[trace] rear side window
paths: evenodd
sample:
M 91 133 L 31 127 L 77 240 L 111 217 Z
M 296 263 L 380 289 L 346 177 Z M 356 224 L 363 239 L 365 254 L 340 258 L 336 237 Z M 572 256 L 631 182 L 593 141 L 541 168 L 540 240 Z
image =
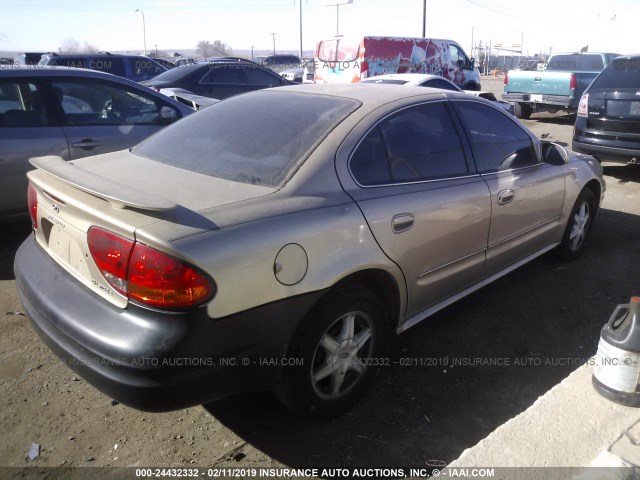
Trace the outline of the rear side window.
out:
M 468 171 L 459 137 L 443 102 L 436 102 L 404 110 L 384 120 L 367 134 L 350 159 L 351 173 L 359 184 L 365 186 L 414 182 L 465 175 Z
M 477 168 L 480 173 L 488 173 L 527 167 L 539 163 L 534 149 L 532 140 L 525 130 L 503 113 L 490 106 L 475 102 L 457 101 L 453 103 L 460 116 L 472 148 Z
M 231 181 L 278 188 L 283 185 L 331 130 L 361 105 L 356 100 L 290 92 L 259 91 L 229 98 L 173 124 L 135 147 L 132 153 L 162 163 L 198 173 Z
M 640 58 L 621 58 L 613 61 L 593 82 L 590 88 L 592 90 L 596 88 L 601 89 L 615 88 L 634 89 L 640 90 Z
M 244 84 L 245 82 L 241 68 L 236 65 L 222 65 L 220 66 L 213 66 L 208 72 L 200 81 L 201 84 Z
M 15 79 L 10 79 L 0 82 L 0 127 L 29 127 L 44 126 L 48 124 L 48 119 L 45 110 L 42 97 L 38 88 L 35 84 L 25 80 Z
M 566 55 L 556 55 L 552 57 L 547 67 L 547 70 L 560 71 L 570 71 L 572 72 L 581 71 L 600 72 L 604 67 L 603 57 L 601 55 L 587 54 L 568 54 Z

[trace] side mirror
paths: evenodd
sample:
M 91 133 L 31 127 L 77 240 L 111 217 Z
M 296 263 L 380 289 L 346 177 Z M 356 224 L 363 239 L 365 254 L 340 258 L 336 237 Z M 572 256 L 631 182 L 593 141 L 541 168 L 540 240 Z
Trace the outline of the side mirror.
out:
M 173 108 L 168 106 L 163 106 L 160 110 L 160 117 L 163 123 L 171 123 L 176 120 L 177 120 L 178 116 L 178 112 Z
M 474 70 L 475 68 L 475 59 L 473 58 L 472 57 L 469 61 L 469 70 Z
M 563 147 L 558 144 L 549 142 L 542 142 L 542 158 L 543 162 L 553 165 L 563 165 L 567 162 L 568 158 L 567 151 Z

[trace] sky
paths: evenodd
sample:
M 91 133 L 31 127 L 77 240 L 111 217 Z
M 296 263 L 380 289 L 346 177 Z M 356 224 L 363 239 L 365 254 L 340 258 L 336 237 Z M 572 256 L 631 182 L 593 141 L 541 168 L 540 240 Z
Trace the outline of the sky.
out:
M 332 38 L 336 33 L 355 37 L 373 35 L 421 37 L 424 0 L 355 0 L 338 8 L 329 4 L 345 0 L 10 0 L 0 0 L 0 52 L 56 51 L 70 39 L 96 46 L 100 50 L 142 52 L 145 37 L 148 50 L 176 51 L 195 48 L 199 40 L 222 41 L 236 51 L 273 50 L 273 32 L 277 52 L 298 52 L 300 44 L 300 5 L 302 9 L 303 50 L 312 50 L 319 39 Z M 579 50 L 588 44 L 590 51 L 606 51 L 624 54 L 640 52 L 637 23 L 640 19 L 640 0 L 539 0 L 535 2 L 515 2 L 511 0 L 426 0 L 426 32 L 428 37 L 454 39 L 468 52 L 480 41 L 518 50 L 521 43 L 525 54 Z M 339 25 L 335 16 L 339 9 Z

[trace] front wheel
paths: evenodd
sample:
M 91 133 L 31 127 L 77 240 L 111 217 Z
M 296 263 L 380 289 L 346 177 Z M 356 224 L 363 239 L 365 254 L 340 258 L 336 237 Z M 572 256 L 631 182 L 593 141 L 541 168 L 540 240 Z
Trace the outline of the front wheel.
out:
M 301 326 L 290 348 L 288 357 L 301 360 L 299 365 L 284 367 L 277 394 L 286 405 L 298 413 L 311 418 L 328 418 L 338 416 L 353 406 L 364 393 L 374 378 L 376 369 L 383 364 L 389 337 L 389 325 L 384 306 L 370 290 L 362 287 L 351 287 L 346 290 L 329 295 L 310 313 Z
M 591 230 L 596 211 L 596 203 L 595 196 L 592 190 L 585 188 L 578 197 L 570 215 L 559 249 L 560 255 L 565 259 L 574 259 L 579 257 L 583 252 L 586 240 Z

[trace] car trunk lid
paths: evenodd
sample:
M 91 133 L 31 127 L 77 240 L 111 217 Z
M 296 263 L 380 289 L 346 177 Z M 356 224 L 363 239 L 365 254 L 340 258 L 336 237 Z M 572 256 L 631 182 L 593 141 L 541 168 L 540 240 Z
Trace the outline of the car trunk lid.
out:
M 139 157 L 126 151 L 68 163 L 58 157 L 40 157 L 31 161 L 38 169 L 27 174 L 37 196 L 37 225 L 35 237 L 40 246 L 64 269 L 89 289 L 116 306 L 123 308 L 128 302 L 127 297 L 111 287 L 94 261 L 88 243 L 88 232 L 94 226 L 133 241 L 138 240 L 137 232 L 152 224 L 162 223 L 167 226 L 161 230 L 167 234 L 162 238 L 145 236 L 145 244 L 180 258 L 182 253 L 173 251 L 171 243 L 173 239 L 221 228 L 202 214 L 204 210 L 269 194 L 276 188 L 237 183 L 183 170 Z

